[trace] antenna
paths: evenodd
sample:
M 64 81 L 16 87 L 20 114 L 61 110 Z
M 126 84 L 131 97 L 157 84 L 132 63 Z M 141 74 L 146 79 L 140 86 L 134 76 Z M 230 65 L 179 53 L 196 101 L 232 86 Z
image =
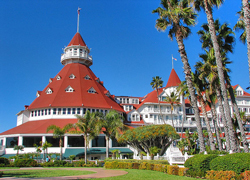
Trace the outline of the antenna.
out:
M 77 11 L 78 13 L 77 26 L 77 31 L 79 34 L 79 19 L 81 7 L 80 9 L 79 6 Z

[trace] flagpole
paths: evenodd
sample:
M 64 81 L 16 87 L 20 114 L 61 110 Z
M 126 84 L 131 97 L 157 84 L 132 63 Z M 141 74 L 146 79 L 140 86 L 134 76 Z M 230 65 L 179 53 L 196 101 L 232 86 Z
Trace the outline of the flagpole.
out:
M 173 53 L 172 56 L 172 69 L 174 69 L 173 60 Z
M 79 34 L 79 19 L 81 7 L 80 9 L 79 6 L 77 11 L 78 13 L 77 26 L 77 31 Z

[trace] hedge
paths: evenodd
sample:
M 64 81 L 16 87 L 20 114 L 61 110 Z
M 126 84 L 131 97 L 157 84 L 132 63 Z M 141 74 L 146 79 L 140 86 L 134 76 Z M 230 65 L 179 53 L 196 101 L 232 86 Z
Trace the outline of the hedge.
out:
M 192 177 L 205 177 L 206 173 L 206 171 L 210 170 L 210 161 L 217 158 L 218 156 L 214 154 L 208 154 L 206 155 L 202 154 L 198 154 L 186 160 L 186 162 L 184 164 L 185 167 L 189 168 L 188 172 L 187 170 L 187 175 L 190 175 Z
M 3 157 L 0 157 L 0 164 L 7 165 L 11 164 L 10 163 L 8 159 Z
M 179 168 L 176 164 L 175 166 L 169 165 L 167 168 L 167 173 L 171 175 L 178 175 Z
M 17 167 L 37 167 L 38 165 L 38 163 L 33 159 L 16 159 L 14 162 L 14 166 Z
M 104 160 L 105 164 L 107 162 L 120 162 L 135 163 L 142 163 L 142 162 L 154 164 L 164 164 L 169 165 L 169 162 L 166 160 L 144 160 L 128 159 L 124 159 L 120 160 L 114 159 L 106 159 Z
M 223 156 L 218 157 L 214 159 L 210 162 L 210 166 L 211 170 L 220 171 L 233 171 L 238 174 L 239 174 L 247 170 L 250 170 L 250 154 L 248 153 L 233 153 L 235 154 L 230 154 Z
M 216 171 L 210 170 L 212 171 L 208 171 L 207 170 L 206 179 L 221 180 L 225 180 L 238 179 L 242 179 L 233 171 Z

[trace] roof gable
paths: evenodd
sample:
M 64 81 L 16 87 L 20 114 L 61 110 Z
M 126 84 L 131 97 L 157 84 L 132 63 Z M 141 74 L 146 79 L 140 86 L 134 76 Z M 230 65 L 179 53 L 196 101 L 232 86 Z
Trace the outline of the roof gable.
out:
M 175 70 L 173 69 L 172 69 L 167 83 L 166 88 L 176 86 L 180 86 L 178 85 L 182 82 L 181 81 L 178 76 Z
M 80 34 L 80 33 L 77 32 L 72 39 L 68 45 L 68 46 L 77 45 L 78 47 L 78 45 L 82 46 L 86 46 L 86 45 Z

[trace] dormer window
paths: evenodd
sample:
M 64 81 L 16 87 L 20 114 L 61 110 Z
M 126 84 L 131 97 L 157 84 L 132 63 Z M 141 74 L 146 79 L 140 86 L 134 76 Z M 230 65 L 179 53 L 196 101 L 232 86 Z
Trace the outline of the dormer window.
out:
M 100 83 L 100 79 L 99 78 L 95 78 L 95 80 L 99 83 Z
M 243 94 L 243 92 L 241 91 L 237 91 L 237 96 L 242 96 Z
M 47 94 L 52 94 L 52 92 L 53 92 L 51 88 L 48 87 L 46 91 L 44 92 Z
M 41 93 L 41 91 L 37 91 L 36 96 L 39 97 Z
M 69 86 L 64 90 L 67 92 L 73 92 L 75 90 L 70 86 Z
M 87 75 L 83 78 L 86 80 L 90 80 L 90 79 L 89 75 Z
M 109 91 L 105 91 L 104 94 L 109 97 L 111 96 L 109 95 L 111 95 Z
M 96 93 L 96 91 L 92 86 L 88 91 L 88 93 L 92 93 L 92 94 Z
M 61 76 L 57 75 L 56 79 L 59 80 L 61 80 Z
M 71 79 L 75 79 L 75 75 L 73 74 L 72 74 L 68 77 Z
M 52 82 L 52 78 L 50 78 L 49 81 L 50 84 Z

